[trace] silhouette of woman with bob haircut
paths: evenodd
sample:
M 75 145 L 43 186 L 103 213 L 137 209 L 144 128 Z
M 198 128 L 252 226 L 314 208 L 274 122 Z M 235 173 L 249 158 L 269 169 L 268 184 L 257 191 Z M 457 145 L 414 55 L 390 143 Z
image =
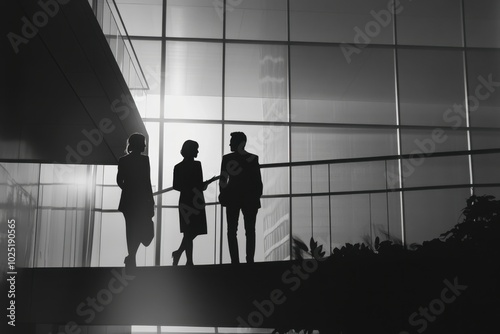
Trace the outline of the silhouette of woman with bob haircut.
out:
M 146 225 L 154 215 L 154 204 L 150 175 L 150 166 L 149 157 L 142 154 L 146 147 L 146 140 L 143 134 L 135 133 L 128 138 L 126 151 L 126 155 L 121 157 L 118 164 L 117 183 L 122 190 L 118 210 L 122 212 L 125 218 L 127 247 L 128 249 L 128 255 L 124 261 L 126 267 L 132 268 L 136 267 L 136 254 L 142 238 L 145 233 Z
M 179 201 L 179 214 L 180 230 L 183 235 L 182 241 L 178 249 L 172 253 L 173 265 L 177 266 L 182 253 L 185 252 L 187 260 L 185 265 L 193 265 L 193 240 L 198 235 L 207 234 L 207 225 L 205 207 L 205 202 L 203 192 L 207 188 L 208 184 L 215 180 L 216 178 L 204 182 L 203 177 L 201 163 L 193 159 L 197 157 L 199 146 L 197 142 L 192 140 L 188 140 L 184 142 L 180 153 L 185 158 L 174 167 L 173 178 L 173 188 L 180 192 Z

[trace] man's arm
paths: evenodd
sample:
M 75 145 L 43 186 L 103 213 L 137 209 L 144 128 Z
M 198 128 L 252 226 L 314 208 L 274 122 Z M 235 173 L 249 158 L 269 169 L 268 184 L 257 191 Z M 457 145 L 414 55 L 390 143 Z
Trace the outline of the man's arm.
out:
M 221 163 L 220 177 L 219 180 L 219 190 L 220 192 L 226 187 L 228 179 L 228 174 L 226 170 L 227 161 L 227 157 L 225 156 L 224 156 Z
M 259 199 L 262 195 L 263 191 L 263 186 L 261 174 L 260 164 L 258 158 L 258 156 L 256 156 L 255 163 L 255 173 L 252 173 L 255 175 L 255 179 L 254 181 L 257 187 L 257 191 L 259 196 Z

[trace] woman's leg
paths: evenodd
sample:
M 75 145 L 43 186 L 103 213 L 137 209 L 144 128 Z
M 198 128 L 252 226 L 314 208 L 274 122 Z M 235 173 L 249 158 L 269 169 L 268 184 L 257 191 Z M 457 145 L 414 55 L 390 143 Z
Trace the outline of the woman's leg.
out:
M 128 256 L 126 260 L 128 265 L 136 267 L 136 255 L 140 242 L 139 234 L 136 227 L 139 222 L 137 218 L 134 214 L 128 213 L 129 214 L 124 214 L 125 218 L 126 226 L 126 238 L 127 242 Z
M 185 240 L 185 234 L 184 236 L 179 247 L 176 251 L 172 252 L 173 266 L 177 266 L 180 258 L 185 249 L 185 243 L 184 238 Z
M 193 241 L 195 236 L 194 236 L 190 233 L 185 233 L 184 236 L 183 241 L 185 244 L 185 248 L 187 260 L 186 265 L 193 265 Z

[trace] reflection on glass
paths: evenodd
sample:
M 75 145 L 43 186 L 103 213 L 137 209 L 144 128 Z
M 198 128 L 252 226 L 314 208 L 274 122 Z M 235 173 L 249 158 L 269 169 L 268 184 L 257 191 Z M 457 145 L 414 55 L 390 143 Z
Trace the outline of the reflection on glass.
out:
M 201 0 L 168 0 L 166 12 L 166 36 L 171 37 L 206 38 L 221 38 L 222 34 L 223 2 L 218 0 L 213 1 Z
M 270 40 L 287 40 L 287 4 L 286 0 L 240 0 L 236 1 L 226 1 L 226 38 L 231 39 Z
M 221 119 L 222 111 L 222 44 L 214 43 L 180 42 L 167 42 L 166 49 L 166 57 L 165 118 L 197 119 Z
M 286 260 L 290 258 L 290 217 L 289 213 L 290 209 L 289 198 L 273 198 L 271 199 L 261 199 L 262 207 L 259 211 L 258 215 L 262 221 L 263 225 L 261 238 L 263 243 L 263 261 L 273 261 Z
M 22 163 L 6 163 L 2 162 L 0 165 L 0 208 L 0 219 L 4 237 L 7 238 L 8 224 L 14 224 L 16 233 L 16 266 L 21 267 L 31 267 L 35 266 L 34 259 L 34 252 L 36 241 L 36 236 L 37 206 L 39 195 L 40 164 Z M 3 272 L 7 272 L 7 250 L 5 245 L 4 251 L 5 257 L 0 267 Z M 2 239 L 2 246 L 6 244 L 6 239 Z
M 274 45 L 234 44 L 228 44 L 226 48 L 225 118 L 229 120 L 278 121 L 284 121 L 288 119 L 287 83 L 288 71 L 287 50 L 286 46 Z
M 162 18 L 162 0 L 142 0 L 139 2 L 135 0 L 115 0 L 129 35 L 132 36 L 161 36 Z
M 395 86 L 394 73 L 394 60 L 393 51 L 386 49 L 369 48 L 352 57 L 351 61 L 346 60 L 339 47 L 292 46 L 291 53 L 291 73 L 292 121 L 297 122 L 377 124 L 396 124 Z
M 131 90 L 136 104 L 142 117 L 155 118 L 160 117 L 160 104 L 161 70 L 161 43 L 158 41 L 145 41 L 135 39 L 137 40 L 133 40 L 133 45 L 140 63 L 149 87 L 149 90 Z
M 95 166 L 65 165 L 56 165 L 42 164 L 40 172 L 39 197 L 37 209 L 36 245 L 34 267 L 82 267 L 90 265 L 89 253 L 92 248 L 92 243 L 88 241 L 93 230 L 93 216 L 88 214 L 94 210 L 93 194 L 94 190 L 94 181 L 93 174 L 95 170 Z

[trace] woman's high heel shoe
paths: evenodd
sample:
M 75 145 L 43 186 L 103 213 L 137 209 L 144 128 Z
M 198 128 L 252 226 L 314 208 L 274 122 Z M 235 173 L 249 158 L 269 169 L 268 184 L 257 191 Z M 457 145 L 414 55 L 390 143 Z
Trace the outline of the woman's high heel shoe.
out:
M 177 266 L 180 259 L 180 257 L 182 253 L 177 250 L 173 252 L 172 251 L 173 266 Z

